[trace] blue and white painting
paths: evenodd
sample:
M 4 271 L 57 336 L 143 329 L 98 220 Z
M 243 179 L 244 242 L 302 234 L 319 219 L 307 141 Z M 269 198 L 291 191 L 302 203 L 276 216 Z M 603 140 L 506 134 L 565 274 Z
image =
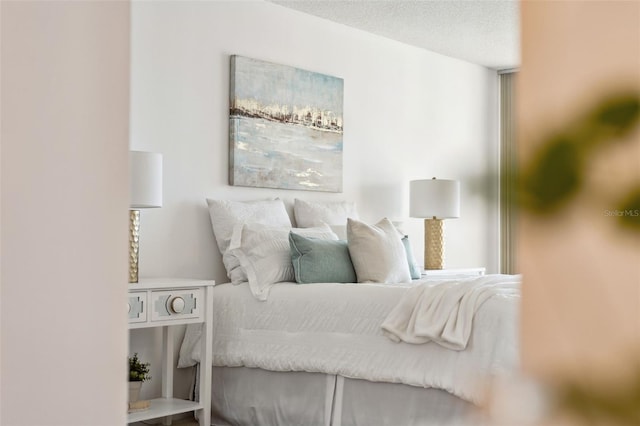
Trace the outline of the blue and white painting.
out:
M 230 90 L 230 164 L 229 179 L 231 185 L 269 188 L 338 192 L 342 192 L 343 116 L 343 79 L 318 73 L 235 55 L 231 57 Z

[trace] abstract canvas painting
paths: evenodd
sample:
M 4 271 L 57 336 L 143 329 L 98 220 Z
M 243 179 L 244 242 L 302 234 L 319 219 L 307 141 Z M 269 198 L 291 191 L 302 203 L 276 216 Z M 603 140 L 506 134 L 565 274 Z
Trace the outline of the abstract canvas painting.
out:
M 336 192 L 342 192 L 343 118 L 343 79 L 319 73 L 235 55 L 231 57 L 230 90 L 230 149 L 229 180 L 231 185 L 257 187 Z

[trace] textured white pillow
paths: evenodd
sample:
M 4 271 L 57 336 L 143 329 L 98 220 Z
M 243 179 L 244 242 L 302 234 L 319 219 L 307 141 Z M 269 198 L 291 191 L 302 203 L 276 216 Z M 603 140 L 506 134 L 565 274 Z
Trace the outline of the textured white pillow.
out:
M 289 233 L 293 232 L 302 236 L 330 240 L 339 240 L 327 225 L 311 228 L 274 227 L 254 223 L 238 224 L 234 229 L 229 249 L 238 258 L 241 265 L 247 275 L 250 288 L 254 296 L 260 300 L 266 300 L 270 289 L 277 282 L 295 282 L 295 274 L 291 257 L 289 238 Z
M 296 221 L 296 225 L 300 228 L 318 226 L 325 223 L 331 226 L 336 225 L 346 226 L 347 218 L 359 219 L 355 203 L 343 201 L 335 202 L 316 202 L 312 203 L 298 199 L 294 199 L 294 216 Z
M 369 225 L 354 219 L 348 219 L 347 226 L 348 248 L 357 276 L 358 282 L 397 283 L 411 282 L 411 277 L 405 248 L 401 240 L 403 236 L 388 219 L 384 218 L 375 225 Z
M 247 275 L 240 266 L 238 259 L 228 250 L 233 232 L 236 225 L 249 222 L 275 226 L 291 227 L 291 222 L 282 199 L 251 201 L 236 201 L 207 199 L 212 226 L 218 247 L 222 255 L 227 274 L 232 283 L 236 284 L 247 281 Z

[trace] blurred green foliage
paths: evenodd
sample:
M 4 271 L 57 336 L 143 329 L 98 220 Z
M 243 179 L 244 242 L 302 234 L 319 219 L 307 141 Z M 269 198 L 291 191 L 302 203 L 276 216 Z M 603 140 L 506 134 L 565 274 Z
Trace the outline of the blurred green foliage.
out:
M 635 426 L 640 425 L 640 365 L 632 376 L 624 383 L 618 383 L 614 389 L 605 386 L 599 387 L 589 386 L 573 382 L 565 384 L 557 390 L 557 404 L 559 409 L 573 413 L 579 417 L 585 424 L 594 425 L 604 425 Z
M 621 225 L 637 230 L 640 230 L 640 185 L 635 187 L 621 203 L 617 210 L 624 212 L 618 219 Z
M 629 137 L 640 122 L 640 95 L 635 91 L 627 91 L 608 96 L 561 130 L 547 139 L 532 158 L 513 179 L 514 184 L 511 197 L 521 210 L 543 217 L 550 217 L 570 204 L 580 190 L 590 190 L 584 187 L 590 165 L 596 157 L 615 144 L 639 142 Z M 599 425 L 640 426 L 640 364 L 633 375 L 624 383 L 619 383 L 613 388 L 589 386 L 575 381 L 568 381 L 555 386 L 557 411 L 571 413 L 588 425 Z M 625 189 L 625 196 L 611 205 L 620 213 L 616 215 L 619 224 L 640 233 L 640 182 L 635 182 Z
M 609 96 L 587 111 L 556 134 L 549 137 L 517 177 L 515 188 L 515 200 L 521 208 L 539 215 L 549 215 L 557 212 L 570 203 L 577 193 L 583 189 L 589 165 L 602 150 L 613 144 L 630 142 L 628 136 L 637 126 L 640 121 L 640 95 L 633 91 L 627 91 Z M 620 222 L 640 232 L 640 215 L 633 214 L 640 206 L 640 184 L 629 192 L 626 197 L 618 202 L 619 208 L 630 213 L 620 216 Z

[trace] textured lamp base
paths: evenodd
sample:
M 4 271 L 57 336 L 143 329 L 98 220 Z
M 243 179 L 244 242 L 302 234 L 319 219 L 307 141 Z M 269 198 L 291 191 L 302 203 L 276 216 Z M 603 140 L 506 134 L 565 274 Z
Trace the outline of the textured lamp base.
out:
M 425 219 L 424 265 L 426 270 L 436 270 L 443 269 L 444 263 L 444 225 L 443 220 L 437 219 Z
M 139 242 L 140 218 L 140 210 L 130 210 L 129 221 L 129 283 L 138 283 L 138 264 Z

